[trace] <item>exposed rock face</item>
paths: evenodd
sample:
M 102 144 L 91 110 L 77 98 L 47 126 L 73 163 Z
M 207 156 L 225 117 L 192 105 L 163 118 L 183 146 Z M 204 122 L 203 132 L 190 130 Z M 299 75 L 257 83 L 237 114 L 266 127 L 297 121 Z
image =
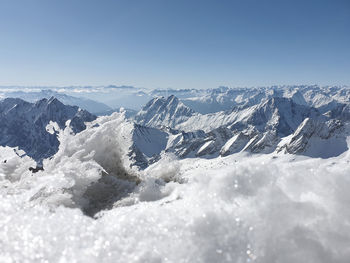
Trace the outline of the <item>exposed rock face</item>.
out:
M 30 103 L 19 99 L 7 98 L 0 102 L 0 145 L 5 146 L 18 147 L 26 152 L 27 155 L 38 161 L 53 155 L 58 149 L 59 143 L 57 136 L 58 129 L 64 129 L 67 124 L 72 128 L 73 132 L 78 133 L 86 128 L 85 122 L 93 121 L 97 117 L 75 106 L 68 106 L 63 104 L 53 97 L 49 99 L 43 99 L 35 103 Z M 49 123 L 55 123 L 55 128 L 50 132 L 46 131 Z
M 204 131 L 199 130 L 191 132 L 187 132 L 174 130 L 171 130 L 171 135 L 169 139 L 166 151 L 168 152 L 172 152 L 178 156 L 182 158 L 193 156 L 201 145 L 204 143 L 207 138 L 207 136 Z
M 224 156 L 242 151 L 254 153 L 270 153 L 282 147 L 279 144 L 282 138 L 296 133 L 300 126 L 306 126 L 301 130 L 304 132 L 308 125 L 319 125 L 311 128 L 321 134 L 321 130 L 327 134 L 326 128 L 330 123 L 331 117 L 338 116 L 346 116 L 346 112 L 342 109 L 346 106 L 335 109 L 327 115 L 323 115 L 316 109 L 307 105 L 300 91 L 289 91 L 289 98 L 279 97 L 279 93 L 274 91 L 270 97 L 263 99 L 261 94 L 256 94 L 252 97 L 258 96 L 260 103 L 252 106 L 247 105 L 239 106 L 235 106 L 232 110 L 208 114 L 194 114 L 192 110 L 177 111 L 177 110 L 170 111 L 169 108 L 176 108 L 168 105 L 179 105 L 179 102 L 173 95 L 167 99 L 161 98 L 154 99 L 148 103 L 144 109 L 138 114 L 139 122 L 147 123 L 152 126 L 162 126 L 158 123 L 161 123 L 180 128 L 177 130 L 173 129 L 169 129 L 169 140 L 167 145 L 165 151 L 174 153 L 182 158 L 189 157 L 214 157 L 219 155 Z M 307 144 L 308 138 L 306 132 L 305 136 L 295 135 L 297 137 L 291 142 L 289 146 L 285 146 L 286 152 L 295 153 L 303 153 L 303 144 Z M 172 112 L 182 113 L 180 115 L 174 114 L 168 114 Z M 307 121 L 304 124 L 304 120 L 313 120 L 312 124 Z M 179 120 L 176 120 L 176 116 L 179 116 Z M 141 119 L 142 115 L 146 119 Z M 180 130 L 186 129 L 186 132 Z M 190 131 L 198 131 L 194 133 Z
M 316 109 L 294 103 L 292 99 L 282 98 L 271 98 L 254 108 L 249 116 L 243 120 L 232 125 L 232 127 L 238 126 L 240 124 L 251 125 L 261 132 L 269 131 L 271 130 L 275 131 L 277 136 L 286 136 L 294 132 L 298 126 L 305 118 L 310 117 L 314 117 L 321 116 Z
M 303 121 L 287 143 L 281 146 L 278 150 L 279 151 L 285 150 L 287 153 L 294 154 L 301 154 L 312 155 L 315 157 L 332 156 L 333 151 L 339 154 L 347 149 L 345 138 L 342 134 L 343 129 L 345 125 L 339 120 L 332 120 L 325 122 L 321 122 L 318 120 L 308 118 Z M 328 152 L 317 152 L 311 150 L 314 149 L 321 149 L 322 145 L 326 144 L 328 148 Z M 331 145 L 327 144 L 332 141 Z
M 350 105 L 348 104 L 340 104 L 338 103 L 336 107 L 335 107 L 327 113 L 328 116 L 333 119 L 334 118 L 339 119 L 343 121 L 350 121 Z
M 222 148 L 221 147 L 220 154 L 221 156 L 225 156 L 242 151 L 247 144 L 250 140 L 251 139 L 249 135 L 244 133 L 245 132 L 240 132 L 234 136 L 227 141 Z
M 130 148 L 129 156 L 131 157 L 133 165 L 137 166 L 142 169 L 147 167 L 151 163 L 157 160 L 161 152 L 165 150 L 167 145 L 168 137 L 168 133 L 157 129 L 136 124 L 134 124 L 130 132 L 132 144 Z
M 168 126 L 169 127 L 175 128 L 176 125 L 186 120 L 194 114 L 193 110 L 186 106 L 181 102 L 176 97 L 172 95 L 167 98 L 161 97 L 155 98 L 148 102 L 144 108 L 135 116 L 135 121 L 140 124 L 145 126 L 156 127 Z

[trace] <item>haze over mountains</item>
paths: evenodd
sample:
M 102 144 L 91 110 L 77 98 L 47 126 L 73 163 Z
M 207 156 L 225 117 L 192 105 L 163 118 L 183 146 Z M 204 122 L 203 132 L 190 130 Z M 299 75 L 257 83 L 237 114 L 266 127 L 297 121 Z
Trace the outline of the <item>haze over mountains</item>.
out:
M 26 88 L 17 90 L 17 89 L 0 89 L 0 97 L 5 98 L 19 98 L 24 100 L 28 102 L 35 102 L 41 99 L 49 99 L 53 96 L 66 105 L 77 106 L 90 112 L 94 114 L 99 113 L 107 113 L 113 109 L 103 103 L 95 101 L 90 99 L 72 96 L 50 89 L 34 89 Z

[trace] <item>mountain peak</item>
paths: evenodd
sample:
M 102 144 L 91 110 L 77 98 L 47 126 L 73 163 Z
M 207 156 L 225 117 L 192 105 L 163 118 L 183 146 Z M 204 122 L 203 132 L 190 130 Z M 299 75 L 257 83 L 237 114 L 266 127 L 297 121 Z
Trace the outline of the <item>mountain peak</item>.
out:
M 59 105 L 65 105 L 55 97 L 53 96 L 51 96 L 47 102 L 48 105 L 52 104 Z
M 58 149 L 59 143 L 55 134 L 48 133 L 46 129 L 47 125 L 51 122 L 56 123 L 60 129 L 65 129 L 67 120 L 71 120 L 70 126 L 75 133 L 82 131 L 86 128 L 84 123 L 95 119 L 96 117 L 86 111 L 79 111 L 79 107 L 65 105 L 56 98 L 52 97 L 49 99 L 44 99 L 40 100 L 35 103 L 30 103 L 20 99 L 6 99 L 0 102 L 0 111 L 1 109 L 0 120 L 1 125 L 0 134 L 0 145 L 13 147 L 17 146 L 25 151 L 27 155 L 38 161 L 54 154 Z
M 290 98 L 280 97 L 272 97 L 263 102 L 262 103 L 262 104 L 271 106 L 276 107 L 282 107 L 286 104 L 290 104 L 293 103 L 291 99 Z
M 177 97 L 174 95 L 170 95 L 169 97 L 168 95 L 167 101 L 179 101 Z
M 286 136 L 294 132 L 302 121 L 306 118 L 311 117 L 317 118 L 320 117 L 319 112 L 315 109 L 311 107 L 297 104 L 290 98 L 276 97 L 272 97 L 263 102 L 259 105 L 257 105 L 255 111 L 250 115 L 248 119 L 248 123 L 258 127 L 261 126 L 264 130 L 272 128 L 281 136 Z
M 194 111 L 188 107 L 183 104 L 176 96 L 171 95 L 165 99 L 164 97 L 158 97 L 154 98 L 145 105 L 142 109 L 135 117 L 135 119 L 138 123 L 143 125 L 156 127 L 159 126 L 166 126 L 173 127 L 177 124 L 183 122 L 193 115 Z

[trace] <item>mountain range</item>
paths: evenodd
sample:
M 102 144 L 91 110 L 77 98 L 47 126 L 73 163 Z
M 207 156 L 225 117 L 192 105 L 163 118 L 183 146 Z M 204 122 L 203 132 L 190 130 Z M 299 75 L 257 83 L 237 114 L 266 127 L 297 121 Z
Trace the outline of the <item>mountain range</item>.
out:
M 112 108 L 101 102 L 87 98 L 71 96 L 60 92 L 48 89 L 44 89 L 39 91 L 37 90 L 18 90 L 12 91 L 7 89 L 6 92 L 0 92 L 0 97 L 5 98 L 19 98 L 28 102 L 36 103 L 35 102 L 44 98 L 49 99 L 52 97 L 56 98 L 64 104 L 73 106 L 77 106 L 94 114 L 103 115 L 113 111 Z
M 143 169 L 158 161 L 163 153 L 171 153 L 181 158 L 213 158 L 241 152 L 252 154 L 274 153 L 278 155 L 283 153 L 325 158 L 340 155 L 348 149 L 346 138 L 349 134 L 350 106 L 350 89 L 345 87 L 289 86 L 285 87 L 253 88 L 230 89 L 223 87 L 211 90 L 180 90 L 175 92 L 180 98 L 174 95 L 163 97 L 164 90 L 154 90 L 148 94 L 155 96 L 139 111 L 130 115 L 130 111 L 123 110 L 130 124 L 124 135 L 129 141 L 128 148 L 131 165 Z M 37 161 L 51 156 L 57 151 L 59 144 L 57 137 L 59 131 L 70 125 L 73 132 L 78 133 L 86 128 L 85 122 L 90 122 L 96 119 L 94 115 L 77 107 L 65 105 L 52 96 L 50 99 L 43 99 L 34 103 L 26 102 L 20 99 L 8 98 L 0 102 L 1 122 L 1 137 L 0 144 L 20 148 Z M 63 94 L 62 97 L 66 103 L 69 97 Z
M 303 86 L 301 87 L 278 87 L 250 89 L 232 89 L 222 88 L 213 90 L 208 94 L 197 99 L 197 105 L 209 103 L 214 108 L 219 106 L 220 110 L 206 114 L 198 112 L 189 107 L 188 99 L 181 100 L 172 95 L 167 98 L 157 97 L 151 100 L 134 118 L 137 123 L 168 132 L 169 141 L 164 151 L 173 152 L 180 157 L 201 157 L 212 158 L 220 155 L 224 156 L 242 151 L 250 153 L 260 153 L 283 152 L 291 154 L 301 154 L 316 157 L 326 158 L 339 155 L 347 150 L 346 138 L 348 134 L 349 106 L 350 90 L 345 87 L 337 87 L 321 88 L 317 86 Z M 231 104 L 231 108 L 227 110 L 221 110 L 227 106 L 229 100 Z

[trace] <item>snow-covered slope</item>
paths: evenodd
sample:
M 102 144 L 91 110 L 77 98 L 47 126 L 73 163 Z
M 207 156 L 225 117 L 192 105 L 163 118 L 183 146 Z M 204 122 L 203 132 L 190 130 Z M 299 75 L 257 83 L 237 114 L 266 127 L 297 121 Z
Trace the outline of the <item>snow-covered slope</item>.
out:
M 263 99 L 259 104 L 251 106 L 237 106 L 232 109 L 233 110 L 207 114 L 200 114 L 191 112 L 190 117 L 186 114 L 181 115 L 169 114 L 171 106 L 170 102 L 177 101 L 176 97 L 172 96 L 167 99 L 161 98 L 157 98 L 150 101 L 144 109 L 137 116 L 136 120 L 147 125 L 155 127 L 160 127 L 165 125 L 175 127 L 177 131 L 173 129 L 168 135 L 169 140 L 168 145 L 165 151 L 174 153 L 181 158 L 200 156 L 213 158 L 219 155 L 225 156 L 231 154 L 241 151 L 245 151 L 253 153 L 270 153 L 275 151 L 279 151 L 281 147 L 280 143 L 284 138 L 296 132 L 305 119 L 310 119 L 326 127 L 330 123 L 336 123 L 336 119 L 344 121 L 347 117 L 346 105 L 342 104 L 335 110 L 329 112 L 323 116 L 317 109 L 306 105 L 302 99 L 300 91 L 288 90 L 283 93 L 289 94 L 290 98 L 286 98 L 278 96 L 273 96 L 267 99 Z M 318 148 L 320 152 L 317 156 L 323 157 L 332 156 L 342 153 L 346 147 L 335 147 L 339 149 L 331 153 L 327 153 L 327 147 Z M 194 131 L 203 131 L 201 136 L 185 140 L 183 134 L 190 134 Z M 291 150 L 288 152 L 299 154 L 311 154 L 304 150 Z M 315 139 L 313 138 L 304 138 L 307 142 Z M 299 104 L 295 102 L 299 100 Z
M 346 139 L 348 135 L 349 128 L 339 120 L 333 120 L 325 122 L 321 122 L 317 120 L 306 118 L 300 125 L 293 135 L 289 136 L 288 140 L 283 143 L 278 151 L 285 149 L 286 152 L 293 154 L 302 154 L 314 157 L 318 157 L 327 158 L 339 155 L 348 150 Z
M 195 93 L 189 94 L 180 98 L 182 102 L 197 112 L 204 114 L 229 110 L 236 106 L 251 106 L 256 105 L 267 99 L 274 97 L 290 98 L 296 104 L 318 108 L 323 113 L 331 109 L 339 103 L 343 103 L 348 104 L 350 101 L 350 88 L 339 86 L 322 87 L 315 85 L 311 86 L 307 86 L 278 86 L 249 88 L 226 88 L 222 87 L 217 89 L 211 89 Z
M 220 88 L 208 90 L 203 94 L 196 94 L 197 96 L 188 97 L 180 100 L 185 104 L 197 112 L 204 114 L 217 112 L 222 111 L 231 110 L 234 106 L 245 105 L 251 106 L 260 103 L 264 99 L 270 97 L 265 92 L 259 89 L 231 89 L 224 87 L 220 87 Z
M 63 129 L 68 125 L 71 127 L 72 131 L 76 133 L 81 131 L 86 128 L 85 123 L 94 120 L 96 117 L 88 112 L 77 107 L 65 105 L 52 96 L 50 99 L 44 99 L 40 100 L 35 103 L 30 103 L 17 98 L 7 98 L 0 102 L 0 145 L 5 146 L 18 147 L 26 152 L 27 155 L 38 161 L 50 156 L 57 152 L 59 142 L 57 138 L 59 129 Z
M 224 125 L 233 129 L 243 129 L 252 126 L 261 132 L 272 129 L 276 131 L 280 135 L 287 135 L 293 132 L 304 119 L 311 116 L 316 117 L 320 115 L 314 108 L 297 104 L 290 99 L 277 97 L 274 97 L 263 101 L 259 104 L 250 107 L 244 106 L 235 107 L 231 110 L 208 114 L 203 115 L 199 114 L 193 116 L 184 122 L 180 123 L 176 128 L 187 130 L 200 129 L 207 131 L 217 128 Z
M 142 125 L 154 127 L 159 127 L 163 126 L 174 127 L 178 124 L 185 121 L 194 114 L 194 111 L 183 104 L 178 98 L 172 95 L 167 98 L 161 97 L 155 98 L 148 102 L 138 113 L 135 117 L 135 121 Z

